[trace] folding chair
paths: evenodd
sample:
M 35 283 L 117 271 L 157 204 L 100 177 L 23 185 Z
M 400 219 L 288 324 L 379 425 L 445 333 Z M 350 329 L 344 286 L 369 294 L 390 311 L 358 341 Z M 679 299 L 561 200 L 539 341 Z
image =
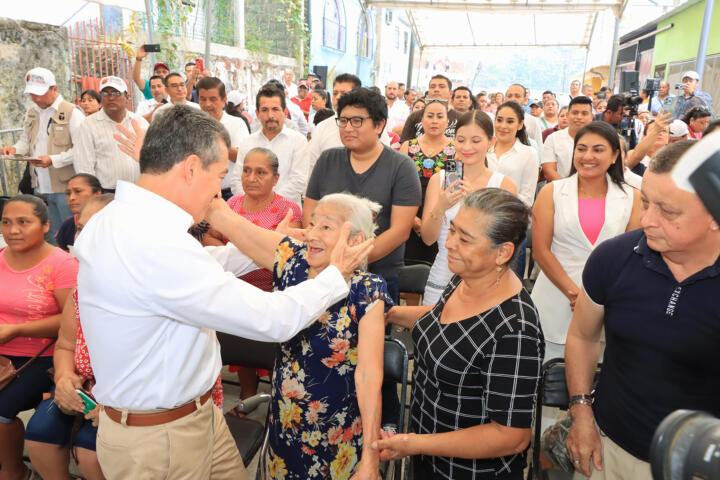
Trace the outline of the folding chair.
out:
M 556 468 L 543 470 L 540 462 L 541 444 L 541 419 L 543 406 L 554 407 L 566 411 L 569 407 L 569 393 L 567 388 L 565 362 L 563 358 L 555 358 L 548 361 L 543 365 L 535 407 L 534 434 L 532 445 L 532 461 L 527 480 L 572 480 L 574 472 L 566 472 Z M 597 382 L 601 365 L 599 363 L 593 383 L 594 386 Z
M 400 340 L 392 338 L 386 338 L 384 345 L 384 381 L 392 381 L 401 385 L 400 402 L 400 411 L 397 423 L 398 427 L 398 433 L 405 433 L 405 413 L 406 409 L 405 405 L 406 401 L 408 380 L 408 368 L 409 360 L 407 348 Z M 403 464 L 403 460 L 391 462 L 385 474 L 385 480 L 396 479 L 400 479 Z
M 411 265 L 402 266 L 398 271 L 400 297 L 406 300 L 407 305 L 419 305 L 420 301 L 422 297 L 430 270 L 430 266 L 422 263 Z
M 223 364 L 234 365 L 240 365 L 250 368 L 260 368 L 272 371 L 274 367 L 275 353 L 278 344 L 254 341 L 223 333 L 217 331 L 217 335 L 221 348 L 221 355 Z M 246 467 L 248 466 L 262 445 L 266 426 L 259 421 L 234 415 L 226 414 L 225 419 L 229 429 L 234 439 Z M 240 403 L 238 411 L 245 413 L 254 410 L 258 405 L 270 401 L 271 395 L 261 393 L 244 400 Z

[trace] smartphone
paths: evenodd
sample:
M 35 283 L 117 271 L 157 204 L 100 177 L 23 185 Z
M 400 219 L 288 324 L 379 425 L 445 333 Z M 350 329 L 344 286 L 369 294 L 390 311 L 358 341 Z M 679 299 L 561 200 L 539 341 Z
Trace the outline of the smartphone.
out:
M 85 406 L 85 410 L 83 412 L 84 415 L 86 415 L 98 406 L 97 402 L 93 399 L 91 395 L 83 390 L 79 389 L 75 390 L 82 399 Z
M 463 162 L 456 160 L 447 160 L 445 163 L 445 183 L 444 188 L 446 189 L 455 182 L 463 179 Z M 456 191 L 460 188 L 458 183 L 450 192 L 452 193 Z
M 678 90 L 682 90 L 683 88 L 683 84 L 681 83 L 679 83 L 675 85 L 675 89 Z
M 199 58 L 195 61 L 196 66 L 200 72 L 204 71 L 204 68 L 203 59 Z
M 144 44 L 143 47 L 145 52 L 148 53 L 156 53 L 161 51 L 161 47 L 160 44 Z

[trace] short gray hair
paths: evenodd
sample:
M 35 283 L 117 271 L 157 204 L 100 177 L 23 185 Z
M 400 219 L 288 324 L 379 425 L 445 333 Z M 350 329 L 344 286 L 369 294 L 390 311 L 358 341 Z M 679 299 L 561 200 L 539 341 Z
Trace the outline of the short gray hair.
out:
M 694 140 L 682 140 L 664 146 L 654 154 L 650 162 L 648 167 L 651 172 L 658 174 L 670 173 L 683 155 L 697 142 Z
M 375 220 L 376 214 L 380 212 L 382 206 L 378 203 L 366 198 L 356 196 L 349 193 L 335 193 L 326 195 L 319 200 L 318 205 L 331 204 L 340 207 L 344 212 L 346 221 L 350 222 L 352 226 L 351 231 L 351 236 L 361 232 L 367 239 L 374 238 L 377 227 Z
M 190 155 L 197 155 L 202 161 L 202 168 L 208 169 L 210 164 L 228 160 L 220 155 L 219 141 L 224 142 L 227 148 L 230 148 L 230 137 L 224 126 L 204 111 L 185 105 L 176 105 L 156 116 L 147 131 L 140 155 L 140 173 L 161 174 L 167 172 Z
M 519 198 L 505 190 L 497 188 L 486 188 L 469 193 L 464 199 L 463 206 L 484 213 L 490 217 L 486 227 L 485 234 L 490 241 L 493 249 L 497 249 L 504 243 L 511 242 L 514 246 L 513 256 L 507 263 L 511 263 L 517 254 L 520 245 L 526 237 L 530 218 L 530 210 Z
M 279 160 L 277 156 L 274 152 L 269 149 L 262 147 L 255 147 L 248 151 L 244 158 L 246 158 L 251 154 L 256 154 L 256 153 L 265 155 L 268 162 L 272 170 L 274 175 L 278 175 L 279 171 Z

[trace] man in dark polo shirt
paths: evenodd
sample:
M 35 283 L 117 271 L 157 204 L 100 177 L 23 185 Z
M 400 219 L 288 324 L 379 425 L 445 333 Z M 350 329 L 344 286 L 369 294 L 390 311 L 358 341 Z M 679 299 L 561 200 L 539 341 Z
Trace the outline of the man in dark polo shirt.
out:
M 588 259 L 583 275 L 583 291 L 578 298 L 566 345 L 567 377 L 573 423 L 567 439 L 568 449 L 577 471 L 575 478 L 644 480 L 652 478 L 648 461 L 651 438 L 660 422 L 675 409 L 703 410 L 720 417 L 720 304 L 717 300 L 720 284 L 720 229 L 696 194 L 681 190 L 672 180 L 670 172 L 684 152 L 692 145 L 692 141 L 681 141 L 662 148 L 652 160 L 642 182 L 643 228 L 618 236 L 599 245 Z M 600 350 L 600 338 L 604 326 L 606 341 L 602 370 L 594 399 L 591 395 L 591 384 Z

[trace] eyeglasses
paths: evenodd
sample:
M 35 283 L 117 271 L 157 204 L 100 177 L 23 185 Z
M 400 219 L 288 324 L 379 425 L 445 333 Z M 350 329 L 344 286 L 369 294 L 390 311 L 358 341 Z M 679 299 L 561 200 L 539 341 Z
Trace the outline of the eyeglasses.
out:
M 356 116 L 354 117 L 340 117 L 336 118 L 337 125 L 341 128 L 345 128 L 349 122 L 353 128 L 360 128 L 365 120 L 372 117 L 364 117 Z
M 110 92 L 108 91 L 103 91 L 102 93 L 101 91 L 101 96 L 106 98 L 109 97 L 115 98 L 123 95 L 123 92 L 115 91 Z
M 171 88 L 179 88 L 185 86 L 185 83 L 174 83 L 172 84 L 168 84 L 168 87 Z
M 428 105 L 432 103 L 436 103 L 447 104 L 449 100 L 437 98 L 426 98 L 426 105 Z

